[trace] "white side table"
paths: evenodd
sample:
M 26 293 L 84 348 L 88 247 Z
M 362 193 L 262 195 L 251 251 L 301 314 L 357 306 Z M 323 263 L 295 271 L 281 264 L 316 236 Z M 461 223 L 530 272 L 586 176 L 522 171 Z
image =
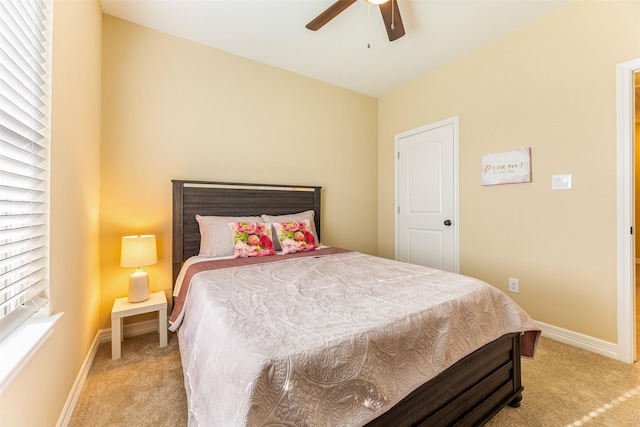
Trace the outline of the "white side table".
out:
M 145 301 L 134 303 L 129 302 L 127 297 L 117 298 L 114 303 L 111 313 L 112 345 L 112 359 L 115 360 L 121 358 L 121 342 L 123 339 L 123 318 L 129 316 L 158 311 L 158 316 L 160 340 L 160 347 L 167 346 L 167 300 L 164 292 L 160 291 L 151 294 L 149 299 Z

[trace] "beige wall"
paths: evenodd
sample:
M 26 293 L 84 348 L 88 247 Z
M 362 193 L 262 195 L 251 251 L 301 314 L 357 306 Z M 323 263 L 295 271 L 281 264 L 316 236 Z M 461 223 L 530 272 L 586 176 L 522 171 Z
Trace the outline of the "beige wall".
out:
M 99 221 L 100 71 L 101 10 L 98 1 L 88 0 L 79 1 L 54 0 L 51 143 L 53 152 L 51 162 L 51 268 L 50 273 L 51 305 L 54 312 L 65 312 L 56 325 L 53 334 L 0 397 L 0 424 L 7 427 L 12 426 L 48 427 L 55 425 L 98 329 L 100 289 L 99 278 Z
M 508 277 L 520 278 L 520 294 L 509 294 L 537 320 L 611 342 L 617 342 L 616 327 L 616 65 L 640 56 L 640 2 L 577 1 L 451 63 L 384 97 L 379 100 L 379 223 L 379 255 L 393 257 L 394 135 L 402 132 L 457 115 L 460 119 L 460 257 L 462 273 L 481 278 L 506 291 Z M 523 147 L 532 148 L 533 183 L 484 187 L 480 186 L 480 160 L 482 155 Z M 573 174 L 573 189 L 569 191 L 551 191 L 551 174 Z
M 101 168 L 101 243 L 102 293 L 101 328 L 109 327 L 109 315 L 114 297 L 126 296 L 129 270 L 119 267 L 120 237 L 127 234 L 152 233 L 158 235 L 159 263 L 148 268 L 152 290 L 171 289 L 171 179 L 191 179 L 323 186 L 322 242 L 370 253 L 377 252 L 377 99 L 366 96 L 165 34 L 105 15 L 103 22 L 103 106 Z

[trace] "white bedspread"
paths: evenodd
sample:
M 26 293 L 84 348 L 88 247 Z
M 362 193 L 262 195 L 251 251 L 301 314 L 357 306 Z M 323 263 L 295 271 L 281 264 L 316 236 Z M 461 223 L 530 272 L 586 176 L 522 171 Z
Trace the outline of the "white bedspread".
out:
M 190 426 L 299 426 L 363 425 L 391 407 L 416 388 L 473 351 L 507 333 L 539 329 L 527 314 L 502 292 L 478 280 L 469 277 L 352 252 L 333 255 L 299 258 L 271 257 L 277 262 L 202 272 L 195 275 L 187 294 L 183 319 L 178 331 L 188 401 Z

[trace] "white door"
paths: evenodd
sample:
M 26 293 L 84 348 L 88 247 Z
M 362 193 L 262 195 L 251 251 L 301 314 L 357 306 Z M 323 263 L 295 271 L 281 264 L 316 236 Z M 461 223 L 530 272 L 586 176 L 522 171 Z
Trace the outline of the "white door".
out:
M 397 135 L 395 141 L 397 166 L 396 171 L 396 259 L 452 272 L 459 272 L 458 236 L 458 193 L 457 176 L 458 118 L 454 117 L 437 123 Z

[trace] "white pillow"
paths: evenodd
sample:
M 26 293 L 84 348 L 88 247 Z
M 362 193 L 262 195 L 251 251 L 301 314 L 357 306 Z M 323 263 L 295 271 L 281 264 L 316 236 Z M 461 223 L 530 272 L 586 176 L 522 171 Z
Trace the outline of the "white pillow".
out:
M 252 222 L 250 223 L 263 222 L 259 216 L 241 217 L 229 217 L 205 216 L 195 215 L 198 222 L 201 236 L 199 256 L 211 257 L 228 256 L 234 254 L 233 233 L 228 224 L 231 222 Z
M 315 213 L 312 209 L 304 212 L 297 213 L 274 216 L 265 214 L 261 215 L 263 222 L 277 223 L 291 221 L 300 221 L 309 220 L 311 231 L 315 239 L 316 245 L 320 245 L 314 221 Z M 283 250 L 278 239 L 274 236 L 273 241 L 276 252 L 277 251 Z M 277 230 L 272 227 L 272 235 L 277 236 Z

